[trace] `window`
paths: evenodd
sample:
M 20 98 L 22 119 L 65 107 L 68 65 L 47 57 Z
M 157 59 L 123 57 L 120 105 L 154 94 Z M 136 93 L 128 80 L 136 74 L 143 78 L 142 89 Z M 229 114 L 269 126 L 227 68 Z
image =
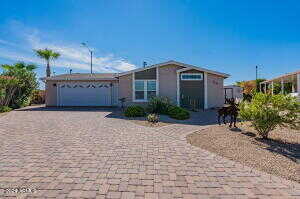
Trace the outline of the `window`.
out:
M 156 96 L 156 80 L 135 80 L 135 100 L 145 101 L 149 100 L 152 97 Z
M 203 80 L 203 74 L 201 73 L 182 73 L 181 76 L 181 80 L 190 80 L 188 81 L 195 80 Z

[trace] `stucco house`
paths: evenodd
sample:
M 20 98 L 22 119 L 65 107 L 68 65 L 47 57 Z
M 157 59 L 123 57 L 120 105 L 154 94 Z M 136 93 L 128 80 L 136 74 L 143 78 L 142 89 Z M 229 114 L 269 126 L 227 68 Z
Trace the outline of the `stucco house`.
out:
M 46 85 L 46 106 L 116 106 L 120 105 L 119 98 L 126 98 L 125 105 L 138 104 L 145 104 L 153 96 L 162 96 L 167 97 L 175 104 L 183 107 L 185 98 L 197 101 L 198 108 L 205 109 L 215 107 L 219 107 L 223 105 L 224 101 L 223 80 L 230 75 L 223 73 L 174 61 L 170 61 L 121 73 L 83 74 L 84 73 L 65 74 L 42 78 Z

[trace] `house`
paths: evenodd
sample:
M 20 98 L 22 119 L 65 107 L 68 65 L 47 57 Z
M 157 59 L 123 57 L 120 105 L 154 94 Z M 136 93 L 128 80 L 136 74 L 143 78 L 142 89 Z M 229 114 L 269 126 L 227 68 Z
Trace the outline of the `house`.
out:
M 233 98 L 237 100 L 239 100 L 243 99 L 243 88 L 239 86 L 235 85 L 226 85 L 228 86 L 224 86 L 224 94 L 225 99 L 228 99 Z
M 223 80 L 230 76 L 227 74 L 174 61 L 170 61 L 121 73 L 85 74 L 80 73 L 59 75 L 42 78 L 46 85 L 46 106 L 118 106 L 120 97 L 126 99 L 125 105 L 138 104 L 145 104 L 153 96 L 161 96 L 168 97 L 174 104 L 182 106 L 186 105 L 190 102 L 195 102 L 198 108 L 204 109 L 223 106 L 224 101 Z
M 276 77 L 272 79 L 264 81 L 260 83 L 260 91 L 265 93 L 269 92 L 273 94 L 274 92 L 274 84 L 279 84 L 280 86 L 280 93 L 284 94 L 288 93 L 293 96 L 298 97 L 298 98 L 300 102 L 300 70 L 297 71 L 289 73 L 287 73 L 278 77 Z M 290 88 L 290 89 L 288 88 L 289 86 Z

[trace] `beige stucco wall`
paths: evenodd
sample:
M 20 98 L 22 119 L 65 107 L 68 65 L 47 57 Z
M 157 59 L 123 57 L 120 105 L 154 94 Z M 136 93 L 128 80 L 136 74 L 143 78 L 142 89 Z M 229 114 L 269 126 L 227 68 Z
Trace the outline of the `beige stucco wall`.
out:
M 129 75 L 120 76 L 119 79 L 119 98 L 126 98 L 126 106 L 132 103 L 132 91 L 133 93 L 132 86 L 132 74 L 127 74 Z
M 52 84 L 56 84 L 58 82 L 52 81 L 47 81 L 45 85 L 46 90 L 45 95 L 45 102 L 46 106 L 57 106 L 57 87 L 56 87 Z
M 208 74 L 207 77 L 207 108 L 220 107 L 222 107 L 224 103 L 224 94 L 223 85 L 224 81 L 223 77 L 211 74 Z
M 159 96 L 165 96 L 169 98 L 174 104 L 177 104 L 177 73 L 176 71 L 183 68 L 183 67 L 175 65 L 165 65 L 167 66 L 163 66 L 159 67 Z

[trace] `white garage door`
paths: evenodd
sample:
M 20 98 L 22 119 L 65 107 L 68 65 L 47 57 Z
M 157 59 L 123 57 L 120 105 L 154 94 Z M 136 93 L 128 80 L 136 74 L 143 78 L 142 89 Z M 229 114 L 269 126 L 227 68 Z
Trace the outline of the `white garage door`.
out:
M 60 83 L 58 86 L 58 98 L 59 106 L 111 106 L 113 105 L 112 92 L 113 91 L 112 84 L 109 82 L 96 82 L 98 83 L 92 82 L 79 82 L 75 83 Z

